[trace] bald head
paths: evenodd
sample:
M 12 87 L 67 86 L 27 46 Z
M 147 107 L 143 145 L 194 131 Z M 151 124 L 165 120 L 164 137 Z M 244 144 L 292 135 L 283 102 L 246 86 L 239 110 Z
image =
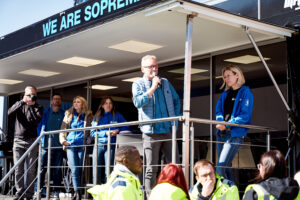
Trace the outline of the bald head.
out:
M 140 174 L 142 171 L 142 160 L 141 160 L 139 152 L 136 147 L 132 146 L 122 146 L 116 150 L 115 159 L 116 162 L 125 166 L 133 173 L 136 174 Z

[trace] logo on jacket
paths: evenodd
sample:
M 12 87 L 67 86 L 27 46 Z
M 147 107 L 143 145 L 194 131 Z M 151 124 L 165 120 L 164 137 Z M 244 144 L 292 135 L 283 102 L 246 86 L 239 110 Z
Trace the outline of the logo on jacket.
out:
M 249 106 L 249 100 L 247 100 L 245 104 L 245 106 Z
M 295 6 L 296 6 L 295 9 L 296 10 L 300 9 L 300 8 L 299 4 L 300 6 L 300 0 L 285 0 L 284 4 L 284 8 L 286 8 L 290 7 L 291 9 Z

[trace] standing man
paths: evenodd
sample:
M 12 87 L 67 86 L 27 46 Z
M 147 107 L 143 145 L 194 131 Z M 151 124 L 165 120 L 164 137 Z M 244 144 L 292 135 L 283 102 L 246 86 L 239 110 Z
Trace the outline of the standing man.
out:
M 172 85 L 167 79 L 158 77 L 158 67 L 156 57 L 152 55 L 145 55 L 141 61 L 141 70 L 144 75 L 142 78 L 134 82 L 132 86 L 133 102 L 138 109 L 139 121 L 149 120 L 162 118 L 178 116 L 180 115 L 180 100 L 178 95 Z M 143 144 L 145 153 L 146 161 L 145 184 L 145 188 L 147 196 L 156 182 L 156 176 L 157 178 L 159 155 L 161 151 L 164 154 L 165 162 L 170 164 L 172 156 L 172 144 L 170 140 L 172 136 L 170 132 L 171 128 L 171 122 L 158 122 L 160 123 L 140 125 L 140 128 L 143 134 Z M 178 150 L 176 157 L 178 161 Z M 169 140 L 167 141 L 161 141 L 163 140 Z
M 53 187 L 54 185 L 53 195 L 52 195 L 54 199 L 59 199 L 59 188 L 58 188 L 61 184 L 62 177 L 61 170 L 62 163 L 64 152 L 61 145 L 59 141 L 59 134 L 55 134 L 51 135 L 47 135 L 42 138 L 41 143 L 43 148 L 42 153 L 41 166 L 41 170 L 40 189 L 44 185 L 46 170 L 48 155 L 48 140 L 51 136 L 51 166 L 55 167 L 52 169 L 51 176 L 53 179 Z M 44 110 L 43 116 L 38 128 L 39 133 L 44 133 L 42 132 L 49 131 L 60 130 L 61 125 L 64 117 L 64 112 L 61 108 L 62 98 L 60 94 L 54 93 L 52 96 L 51 104 L 50 108 Z M 35 193 L 37 190 L 37 181 L 35 187 Z
M 211 199 L 218 200 L 239 200 L 239 193 L 238 189 L 234 184 L 232 181 L 225 179 L 221 176 L 216 173 L 215 170 L 214 164 L 207 160 L 203 159 L 195 163 L 194 170 L 194 172 L 196 176 L 197 183 L 190 189 L 190 196 L 191 200 L 207 200 Z
M 87 191 L 97 200 L 103 199 L 108 200 L 143 200 L 143 194 L 141 189 L 141 185 L 139 180 L 138 175 L 142 173 L 142 166 L 143 162 L 142 161 L 138 150 L 133 146 L 122 146 L 116 150 L 115 158 L 116 164 L 112 173 L 109 177 L 106 184 L 101 185 L 97 185 Z
M 23 99 L 15 103 L 8 111 L 8 116 L 12 116 L 15 120 L 14 141 L 13 149 L 13 153 L 14 165 L 21 157 L 33 143 L 37 137 L 37 127 L 42 117 L 43 113 L 43 107 L 36 103 L 37 97 L 37 89 L 33 86 L 27 86 L 25 89 L 25 93 Z M 24 161 L 15 169 L 16 189 L 17 191 L 14 200 L 27 198 L 31 200 L 34 192 L 34 186 L 33 182 L 36 175 L 36 162 L 38 150 L 37 144 L 28 155 Z M 26 161 L 27 170 L 26 183 L 23 176 L 25 172 L 24 167 Z

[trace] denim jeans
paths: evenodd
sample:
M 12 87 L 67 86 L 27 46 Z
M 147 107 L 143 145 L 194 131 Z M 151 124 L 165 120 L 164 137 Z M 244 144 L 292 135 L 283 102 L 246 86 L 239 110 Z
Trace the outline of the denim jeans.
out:
M 84 149 L 81 147 L 68 147 L 67 150 L 68 165 L 71 170 L 72 175 L 72 179 L 73 183 L 74 191 L 78 191 L 80 186 L 81 186 L 81 178 L 83 161 L 84 153 Z
M 107 162 L 108 157 L 107 144 L 99 143 L 98 144 L 98 152 L 97 154 L 96 146 L 94 147 L 93 154 L 93 163 L 97 158 L 97 165 L 105 165 Z M 97 183 L 95 184 L 101 184 L 101 175 L 103 170 L 105 169 L 106 180 L 108 175 L 108 174 L 105 167 L 99 166 L 101 167 L 97 167 Z M 110 165 L 113 166 L 114 164 L 114 163 L 115 145 L 111 145 L 110 154 Z M 110 167 L 110 171 L 112 171 L 113 167 Z M 95 178 L 95 174 L 93 174 L 94 179 Z M 93 180 L 94 182 L 96 181 L 94 180 Z
M 222 131 L 224 132 L 219 132 L 217 135 L 217 142 L 221 142 L 222 143 L 217 143 L 217 149 L 218 161 L 217 165 L 216 170 L 217 173 L 225 178 L 234 182 L 234 179 L 232 167 L 232 162 L 234 158 L 240 147 L 240 144 L 243 143 L 243 137 L 231 137 L 230 132 Z
M 64 152 L 62 149 L 63 148 L 54 148 L 56 149 L 51 149 L 51 167 L 58 167 L 56 168 L 51 168 L 51 176 L 53 180 L 53 186 L 61 186 L 62 177 L 61 170 L 62 163 Z M 44 185 L 45 177 L 45 175 L 47 171 L 48 150 L 49 149 L 43 149 L 42 151 L 41 166 L 41 170 L 40 177 L 41 175 L 40 182 L 40 188 Z M 36 180 L 35 187 L 35 193 L 37 190 L 37 182 Z M 58 190 L 58 188 L 54 188 L 54 192 L 56 190 Z

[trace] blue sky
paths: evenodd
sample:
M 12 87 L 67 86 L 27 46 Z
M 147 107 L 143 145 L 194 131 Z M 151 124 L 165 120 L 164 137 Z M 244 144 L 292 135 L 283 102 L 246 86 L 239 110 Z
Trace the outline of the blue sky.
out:
M 37 22 L 50 16 L 56 14 L 73 6 L 74 4 L 74 0 L 0 0 L 0 36 L 2 36 L 10 33 Z

